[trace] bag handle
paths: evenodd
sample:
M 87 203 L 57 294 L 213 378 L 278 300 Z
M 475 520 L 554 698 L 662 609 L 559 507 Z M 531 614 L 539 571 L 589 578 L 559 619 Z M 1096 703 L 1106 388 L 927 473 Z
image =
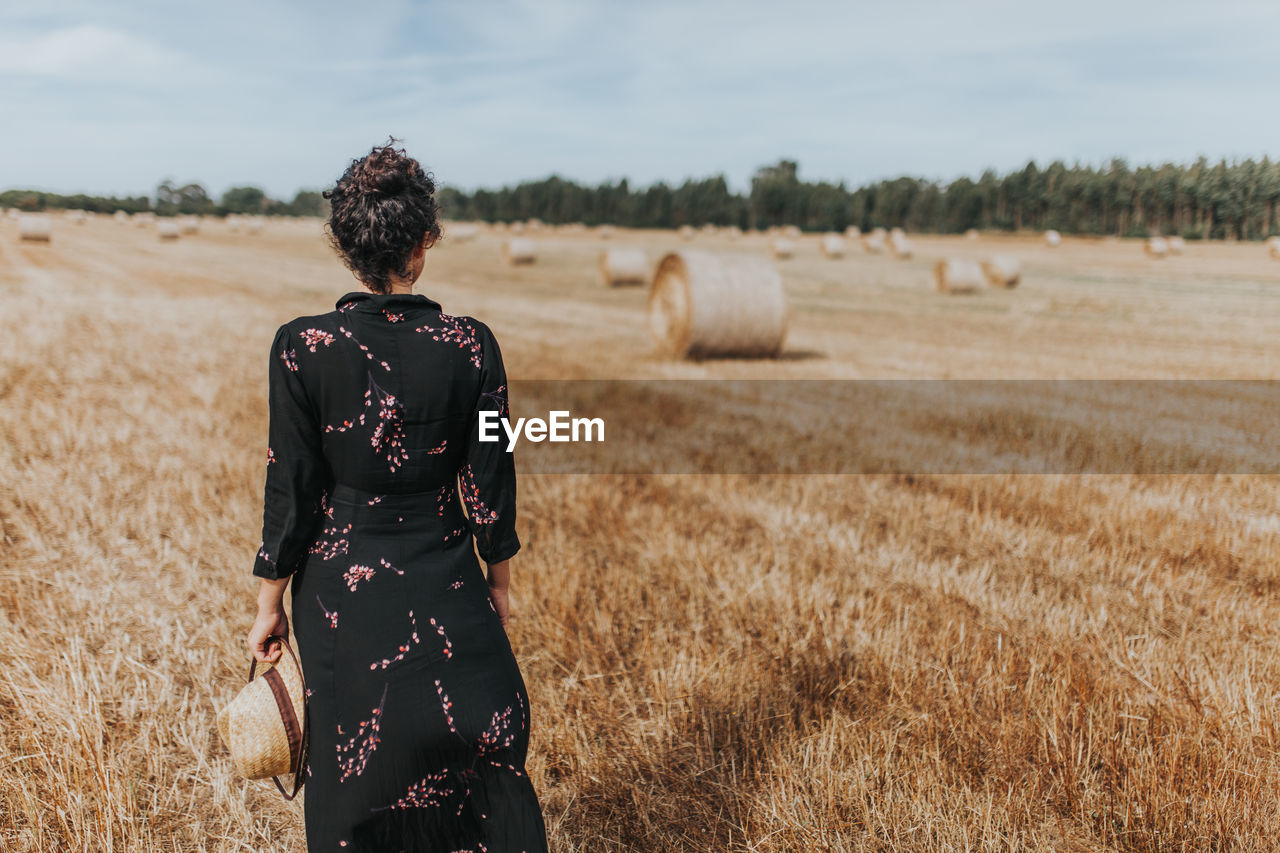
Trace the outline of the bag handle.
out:
M 272 692 L 286 730 L 290 748 L 290 770 L 294 777 L 293 792 L 289 793 L 277 776 L 272 777 L 274 783 L 286 800 L 294 800 L 302 786 L 304 778 L 303 761 L 308 739 L 308 721 L 306 711 L 306 689 L 305 676 L 297 656 L 285 637 L 280 635 L 270 635 L 264 642 L 264 647 L 269 647 L 272 642 L 277 642 L 289 654 L 297 668 L 303 691 L 303 712 L 300 720 L 281 677 L 274 667 L 264 672 L 263 676 Z M 256 655 L 251 661 L 248 678 L 251 683 L 254 679 L 258 661 Z

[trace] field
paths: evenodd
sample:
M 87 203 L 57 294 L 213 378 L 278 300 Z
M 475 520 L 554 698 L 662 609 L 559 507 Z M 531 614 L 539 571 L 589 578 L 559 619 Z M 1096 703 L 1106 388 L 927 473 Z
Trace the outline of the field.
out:
M 527 474 L 520 482 L 523 550 L 513 563 L 511 636 L 534 706 L 529 768 L 557 851 L 1028 850 L 1269 850 L 1280 835 L 1280 504 L 1276 478 L 1256 475 L 1012 475 L 738 476 Z M 355 284 L 310 222 L 273 222 L 257 237 L 206 222 L 200 234 L 161 244 L 153 231 L 98 218 L 81 227 L 58 222 L 51 245 L 19 243 L 15 223 L 0 220 L 0 526 L 0 849 L 8 851 L 302 851 L 301 806 L 235 776 L 214 728 L 214 710 L 237 690 L 245 671 L 243 636 L 252 618 L 266 433 L 266 357 L 273 330 L 294 315 L 322 312 Z M 597 236 L 542 232 L 535 266 L 504 268 L 496 233 L 433 248 L 418 291 L 489 323 L 501 341 L 520 413 L 519 380 L 574 378 L 877 378 L 1280 379 L 1280 266 L 1257 244 L 1192 244 L 1182 257 L 1146 260 L 1136 242 L 1068 239 L 1056 250 L 1029 238 L 917 238 L 912 261 L 861 254 L 825 261 L 807 236 L 796 259 L 780 262 L 792 311 L 786 352 L 776 361 L 671 362 L 652 352 L 642 288 L 607 290 L 596 279 Z M 978 256 L 997 247 L 1024 259 L 1023 285 L 961 298 L 934 293 L 928 269 L 942 255 Z M 659 250 L 684 245 L 673 233 L 617 233 L 609 243 Z M 767 241 L 698 235 L 693 245 L 766 255 Z

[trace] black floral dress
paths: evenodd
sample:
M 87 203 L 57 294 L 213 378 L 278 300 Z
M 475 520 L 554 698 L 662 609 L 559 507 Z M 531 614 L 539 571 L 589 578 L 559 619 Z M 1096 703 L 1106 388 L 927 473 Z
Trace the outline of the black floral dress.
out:
M 264 578 L 292 577 L 292 623 L 308 687 L 310 740 L 304 809 L 309 852 L 416 851 L 508 853 L 546 851 L 545 827 L 536 795 L 524 768 L 530 725 L 529 696 L 474 552 L 491 564 L 516 554 L 514 466 L 505 444 L 476 441 L 479 411 L 507 412 L 505 373 L 498 344 L 484 323 L 443 313 L 438 303 L 419 295 L 380 295 L 358 292 L 345 295 L 332 313 L 296 319 L 278 329 L 270 354 L 270 421 L 263 536 L 253 573 Z

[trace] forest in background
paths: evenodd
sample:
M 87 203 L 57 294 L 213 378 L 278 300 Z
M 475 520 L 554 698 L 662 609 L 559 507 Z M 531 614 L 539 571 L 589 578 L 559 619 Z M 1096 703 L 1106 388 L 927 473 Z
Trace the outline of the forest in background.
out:
M 1180 235 L 1188 239 L 1260 239 L 1280 233 L 1280 162 L 1249 160 L 1212 163 L 1203 157 L 1188 165 L 1131 166 L 1120 158 L 1098 167 L 1056 161 L 1041 169 L 1035 162 L 1002 175 L 990 169 L 975 180 L 965 176 L 949 183 L 903 176 L 850 189 L 843 183 L 801 180 L 798 163 L 787 159 L 756 170 L 747 193 L 732 192 L 723 174 L 673 185 L 661 182 L 633 189 L 626 179 L 590 186 L 557 176 L 497 189 L 464 190 L 444 185 L 438 194 L 446 217 L 456 220 L 511 221 L 535 218 L 553 224 L 577 222 L 641 228 L 665 228 L 709 224 L 755 228 L 794 224 L 808 231 L 841 231 L 848 227 L 900 227 L 913 232 L 958 233 L 970 229 L 1008 231 L 1055 229 L 1065 233 L 1143 237 L 1155 234 Z M 234 187 L 215 201 L 198 182 L 179 186 L 166 180 L 151 197 L 66 196 L 29 190 L 0 192 L 0 205 L 24 210 L 69 209 L 211 215 L 244 214 L 324 216 L 328 206 L 318 190 L 302 190 L 289 202 L 273 199 L 258 187 Z

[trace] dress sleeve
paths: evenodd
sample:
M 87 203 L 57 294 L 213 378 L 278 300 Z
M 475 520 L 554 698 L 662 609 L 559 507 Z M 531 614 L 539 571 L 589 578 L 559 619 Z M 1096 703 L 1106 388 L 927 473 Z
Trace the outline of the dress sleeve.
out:
M 253 568 L 253 575 L 269 579 L 280 579 L 290 576 L 305 557 L 321 505 L 328 468 L 323 456 L 320 432 L 314 411 L 299 375 L 299 363 L 294 342 L 287 326 L 281 326 L 272 344 L 269 366 L 269 438 L 264 496 L 262 543 Z
M 491 332 L 482 324 L 476 323 L 481 352 L 479 393 L 469 427 L 468 442 L 458 475 L 459 485 L 468 520 L 480 558 L 490 565 L 508 559 L 520 549 L 520 543 L 515 531 L 516 515 L 516 479 L 513 454 L 507 451 L 507 441 L 479 442 L 479 421 L 481 411 L 495 411 L 504 419 L 509 414 L 507 380 L 500 350 Z

